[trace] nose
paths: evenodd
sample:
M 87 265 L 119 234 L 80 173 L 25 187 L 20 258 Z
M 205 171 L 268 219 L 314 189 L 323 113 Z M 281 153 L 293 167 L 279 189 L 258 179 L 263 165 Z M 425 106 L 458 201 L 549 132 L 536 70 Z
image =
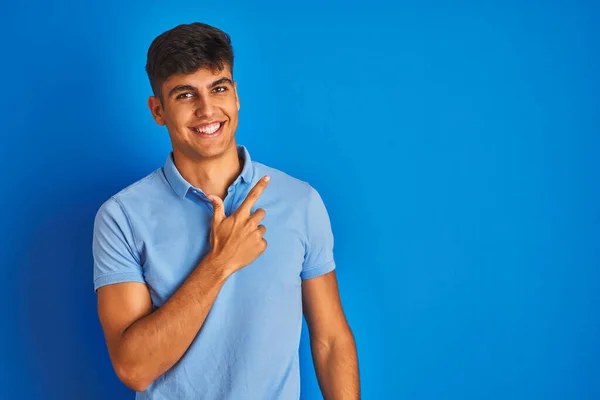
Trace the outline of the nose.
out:
M 200 95 L 195 103 L 195 113 L 196 117 L 201 118 L 210 118 L 214 113 L 215 108 L 210 99 L 206 96 Z

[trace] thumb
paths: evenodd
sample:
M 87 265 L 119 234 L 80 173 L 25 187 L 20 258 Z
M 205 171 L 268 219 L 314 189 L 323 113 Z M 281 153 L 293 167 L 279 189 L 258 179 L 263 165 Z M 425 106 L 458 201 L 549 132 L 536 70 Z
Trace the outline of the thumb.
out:
M 222 199 L 220 197 L 213 195 L 208 195 L 207 198 L 212 202 L 213 208 L 213 226 L 215 226 L 219 224 L 225 219 L 224 206 Z

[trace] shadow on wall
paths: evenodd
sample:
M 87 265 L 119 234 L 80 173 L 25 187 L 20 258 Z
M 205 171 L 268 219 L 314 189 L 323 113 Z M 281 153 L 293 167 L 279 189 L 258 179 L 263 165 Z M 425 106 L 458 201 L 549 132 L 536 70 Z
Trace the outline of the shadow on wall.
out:
M 132 392 L 118 381 L 112 370 L 96 311 L 96 297 L 92 285 L 91 231 L 98 201 L 88 197 L 77 203 L 67 203 L 62 207 L 46 208 L 41 222 L 32 233 L 30 247 L 26 252 L 20 281 L 23 309 L 21 313 L 31 347 L 28 353 L 31 361 L 38 369 L 36 377 L 43 379 L 38 390 L 50 396 L 45 398 L 68 399 L 80 399 L 132 398 Z M 77 198 L 75 189 L 72 198 Z
M 16 252 L 19 261 L 15 264 L 17 281 L 12 283 L 18 290 L 19 337 L 16 346 L 24 346 L 20 353 L 29 369 L 30 391 L 40 399 L 131 399 L 134 393 L 119 382 L 112 369 L 96 310 L 96 296 L 93 289 L 93 260 L 91 250 L 93 221 L 97 210 L 106 199 L 132 180 L 133 171 L 127 171 L 115 161 L 119 148 L 112 139 L 131 128 L 117 124 L 119 115 L 107 115 L 108 105 L 118 97 L 110 93 L 111 87 L 101 80 L 108 75 L 102 68 L 101 54 L 86 57 L 84 47 L 75 50 L 68 48 L 56 52 L 65 55 L 43 72 L 49 78 L 36 81 L 36 100 L 30 110 L 29 123 L 45 128 L 34 129 L 16 143 L 26 161 L 18 173 L 23 186 L 17 195 L 23 196 L 20 206 L 24 215 L 20 224 L 25 224 L 27 235 Z

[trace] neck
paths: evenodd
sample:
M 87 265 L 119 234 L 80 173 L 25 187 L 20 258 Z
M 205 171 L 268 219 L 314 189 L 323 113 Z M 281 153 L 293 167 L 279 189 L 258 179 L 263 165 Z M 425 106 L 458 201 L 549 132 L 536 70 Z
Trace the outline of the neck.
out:
M 241 173 L 243 167 L 243 163 L 239 158 L 235 144 L 231 149 L 227 151 L 219 157 L 210 159 L 191 159 L 180 153 L 175 151 L 173 153 L 174 161 L 177 168 L 184 179 L 192 185 L 202 190 L 206 195 L 217 195 L 223 199 L 226 197 L 228 188 Z

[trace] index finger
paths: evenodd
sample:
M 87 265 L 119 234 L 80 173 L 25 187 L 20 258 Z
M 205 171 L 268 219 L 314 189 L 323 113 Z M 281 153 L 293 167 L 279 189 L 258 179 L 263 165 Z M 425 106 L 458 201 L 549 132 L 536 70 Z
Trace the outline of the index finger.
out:
M 241 213 L 245 215 L 249 215 L 252 208 L 266 187 L 270 180 L 270 176 L 265 176 L 260 179 L 257 183 L 250 191 L 245 199 L 236 212 Z

